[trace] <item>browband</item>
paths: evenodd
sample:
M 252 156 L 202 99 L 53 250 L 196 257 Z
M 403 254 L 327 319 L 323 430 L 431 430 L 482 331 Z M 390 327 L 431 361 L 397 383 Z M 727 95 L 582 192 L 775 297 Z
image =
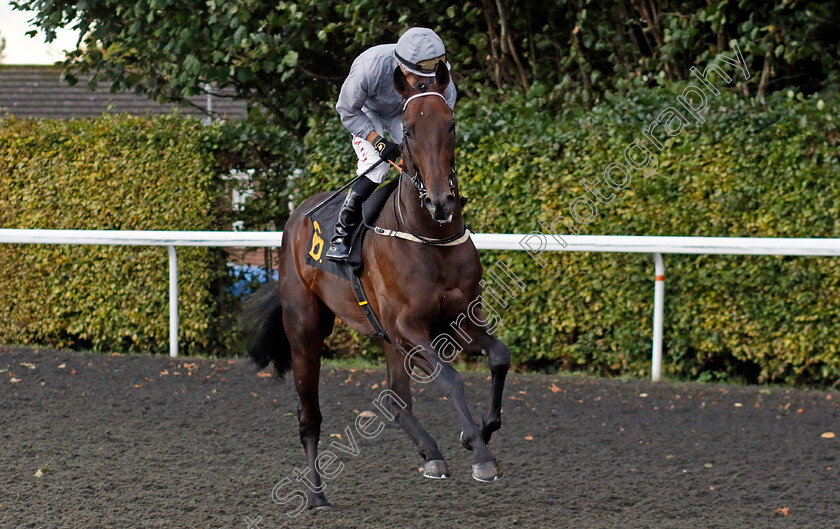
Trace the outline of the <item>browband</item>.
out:
M 424 92 L 416 94 L 408 98 L 405 102 L 403 108 L 403 113 L 407 107 L 408 103 L 414 99 L 420 97 L 432 95 L 436 95 L 440 97 L 446 101 L 445 96 L 438 92 L 431 91 L 433 92 Z

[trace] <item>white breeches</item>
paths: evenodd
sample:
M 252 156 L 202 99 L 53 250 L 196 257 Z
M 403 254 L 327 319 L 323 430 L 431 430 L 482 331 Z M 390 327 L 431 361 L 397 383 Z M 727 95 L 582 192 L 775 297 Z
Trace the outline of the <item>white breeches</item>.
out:
M 363 138 L 353 136 L 352 141 L 353 147 L 358 159 L 357 166 L 357 175 L 361 174 L 380 160 L 378 153 L 370 142 Z M 398 116 L 385 124 L 384 128 L 390 135 L 393 141 L 399 144 L 402 140 L 402 115 Z M 384 181 L 391 166 L 388 162 L 383 162 L 367 174 L 366 177 L 377 184 Z M 374 125 L 376 131 L 379 135 L 383 135 L 383 126 L 382 119 L 374 113 L 363 109 L 365 113 L 371 120 Z

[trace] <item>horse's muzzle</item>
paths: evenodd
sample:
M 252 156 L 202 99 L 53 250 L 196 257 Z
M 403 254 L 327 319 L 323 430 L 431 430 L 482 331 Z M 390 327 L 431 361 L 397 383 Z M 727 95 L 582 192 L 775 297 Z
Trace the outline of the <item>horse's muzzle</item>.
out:
M 431 199 L 428 195 L 424 200 L 424 204 L 434 220 L 441 224 L 445 224 L 452 221 L 455 203 L 455 196 L 453 193 L 449 193 L 440 198 Z

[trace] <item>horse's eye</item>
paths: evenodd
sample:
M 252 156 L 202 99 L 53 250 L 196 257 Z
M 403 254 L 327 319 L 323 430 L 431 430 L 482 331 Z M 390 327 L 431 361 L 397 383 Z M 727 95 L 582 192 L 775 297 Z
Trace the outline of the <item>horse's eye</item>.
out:
M 405 138 L 410 138 L 411 136 L 409 129 L 405 128 L 404 127 L 403 133 Z
M 450 134 L 454 134 L 455 132 L 455 124 L 453 121 L 449 126 L 449 132 Z
M 428 85 L 424 82 L 419 82 L 417 85 L 417 89 L 423 92 L 426 90 L 427 86 Z

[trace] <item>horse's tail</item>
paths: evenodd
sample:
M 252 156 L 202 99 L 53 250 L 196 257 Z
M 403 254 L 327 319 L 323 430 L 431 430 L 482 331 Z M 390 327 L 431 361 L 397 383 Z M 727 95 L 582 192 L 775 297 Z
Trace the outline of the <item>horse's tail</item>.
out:
M 249 353 L 254 363 L 261 369 L 266 367 L 273 361 L 276 375 L 281 378 L 292 368 L 292 357 L 290 344 L 284 330 L 282 315 L 282 306 L 277 282 L 269 282 L 263 286 L 247 300 L 243 321 L 248 342 Z

